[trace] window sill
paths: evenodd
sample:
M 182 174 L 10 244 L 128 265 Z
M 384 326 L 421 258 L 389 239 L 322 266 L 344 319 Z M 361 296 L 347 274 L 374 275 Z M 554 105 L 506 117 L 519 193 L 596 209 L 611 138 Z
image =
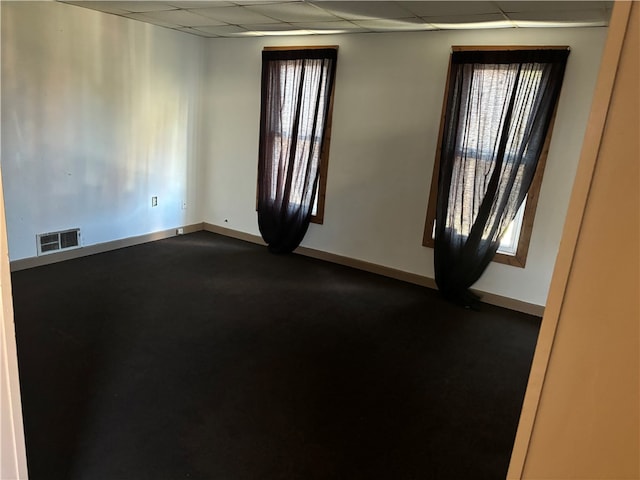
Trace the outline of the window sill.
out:
M 519 268 L 525 268 L 526 264 L 526 251 L 524 255 L 517 253 L 514 256 L 500 253 L 496 253 L 496 254 L 492 260 L 492 262 L 499 263 Z M 423 246 L 433 249 L 435 245 L 433 239 L 429 239 L 423 242 Z

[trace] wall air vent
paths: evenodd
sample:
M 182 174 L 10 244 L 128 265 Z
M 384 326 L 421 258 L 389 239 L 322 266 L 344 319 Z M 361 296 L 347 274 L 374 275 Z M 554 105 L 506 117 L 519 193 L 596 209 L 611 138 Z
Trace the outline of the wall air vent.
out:
M 37 236 L 37 241 L 38 255 L 42 255 L 64 250 L 68 250 L 78 248 L 80 247 L 80 229 L 71 229 L 62 231 L 39 234 Z

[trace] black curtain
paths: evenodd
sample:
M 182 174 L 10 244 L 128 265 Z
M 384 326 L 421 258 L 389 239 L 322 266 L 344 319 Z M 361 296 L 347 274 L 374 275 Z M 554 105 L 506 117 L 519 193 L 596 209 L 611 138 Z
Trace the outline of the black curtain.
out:
M 290 253 L 300 244 L 308 228 L 317 191 L 321 155 L 337 56 L 336 49 L 306 49 L 302 50 L 264 50 L 262 60 L 262 100 L 259 153 L 258 220 L 260 232 L 272 253 Z
M 446 298 L 466 306 L 472 305 L 478 298 L 468 290 L 480 277 L 499 248 L 500 239 L 514 218 L 530 187 L 553 115 L 563 79 L 568 50 L 527 50 L 523 51 L 476 51 L 454 52 L 451 58 L 450 79 L 444 123 L 437 196 L 434 261 L 436 281 L 439 289 Z

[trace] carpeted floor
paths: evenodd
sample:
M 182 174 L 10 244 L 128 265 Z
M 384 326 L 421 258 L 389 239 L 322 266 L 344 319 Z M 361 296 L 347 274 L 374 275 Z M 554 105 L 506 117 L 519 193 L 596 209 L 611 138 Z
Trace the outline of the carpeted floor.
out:
M 205 232 L 201 232 L 14 273 L 12 282 L 30 480 L 77 479 L 139 480 L 184 479 L 244 480 L 249 479 L 442 479 L 473 480 L 505 478 L 539 326 L 538 318 L 486 305 L 478 313 L 444 303 L 435 291 L 297 255 L 275 256 L 259 246 Z

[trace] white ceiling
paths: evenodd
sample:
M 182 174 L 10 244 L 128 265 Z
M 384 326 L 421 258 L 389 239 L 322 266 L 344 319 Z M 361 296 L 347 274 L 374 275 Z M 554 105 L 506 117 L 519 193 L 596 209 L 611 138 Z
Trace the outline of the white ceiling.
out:
M 342 33 L 413 31 L 470 28 L 494 28 L 607 26 L 613 2 L 609 1 L 367 1 L 273 0 L 195 1 L 170 0 L 166 1 L 59 1 L 205 37 L 239 37 L 281 35 L 312 35 Z

